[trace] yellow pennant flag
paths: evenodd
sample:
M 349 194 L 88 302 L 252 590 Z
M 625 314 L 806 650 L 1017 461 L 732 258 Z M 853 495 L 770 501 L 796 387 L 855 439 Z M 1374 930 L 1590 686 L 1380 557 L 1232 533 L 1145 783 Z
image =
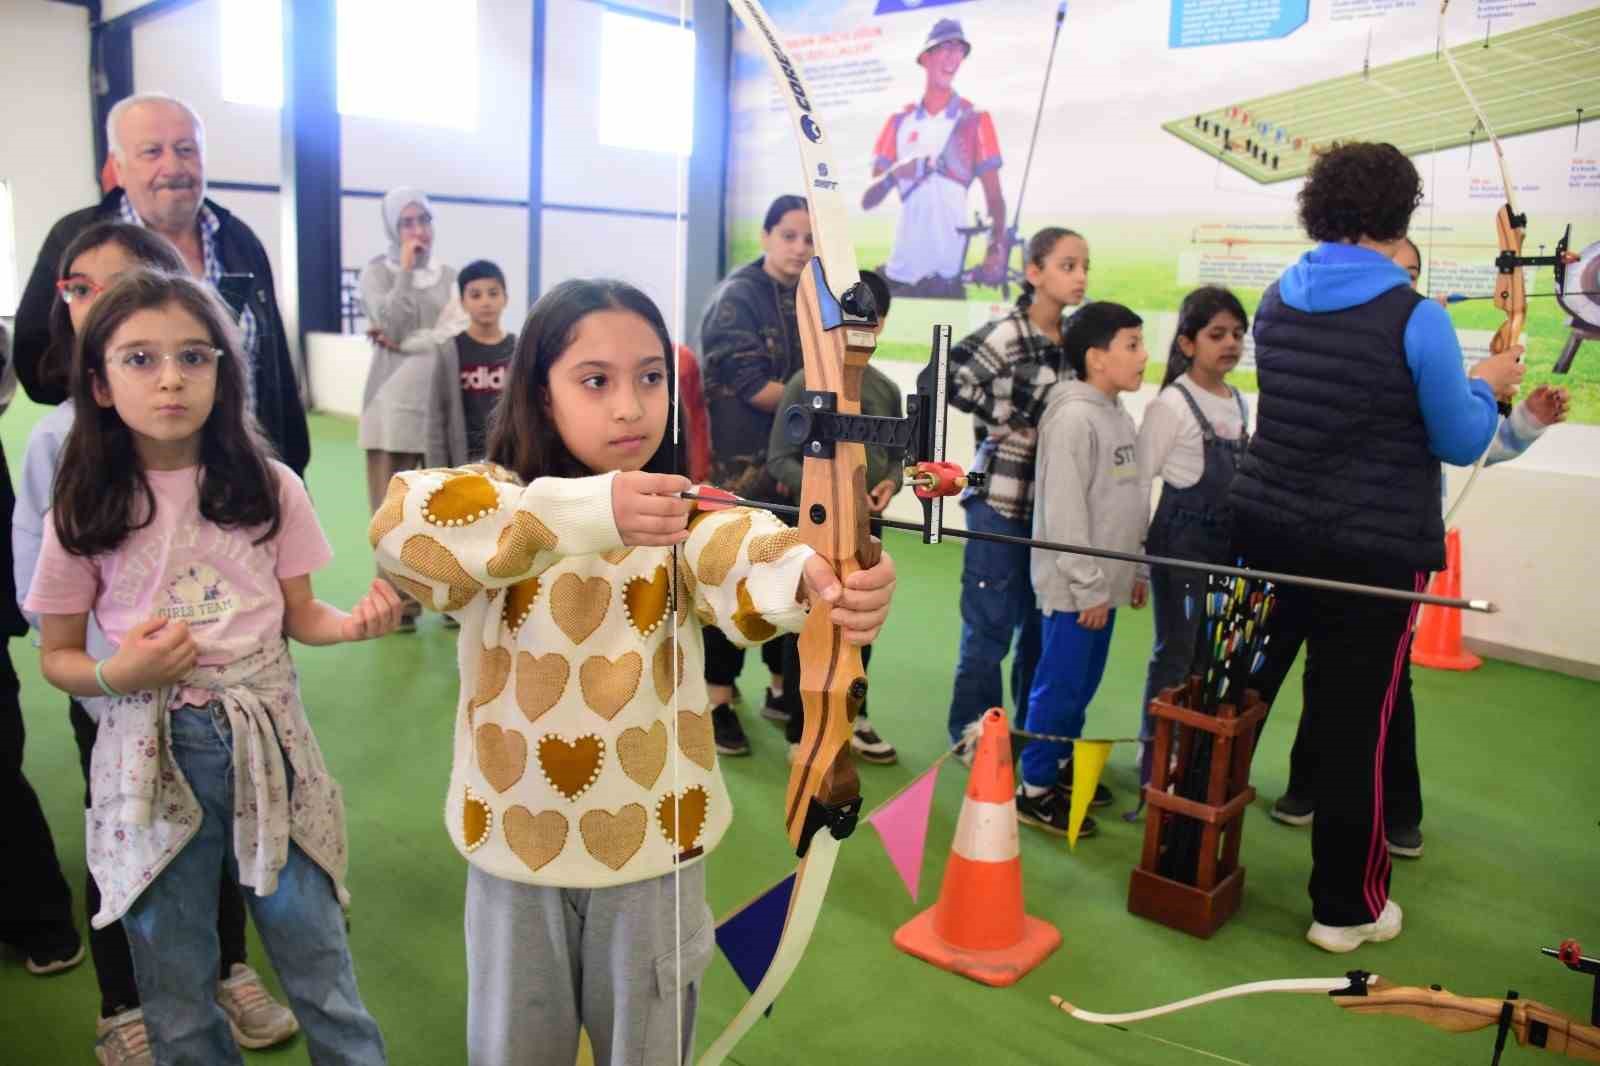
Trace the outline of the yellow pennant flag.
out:
M 1080 740 L 1073 743 L 1073 784 L 1067 835 L 1070 847 L 1074 850 L 1079 833 L 1098 786 L 1103 769 L 1108 759 L 1112 746 L 1109 742 Z

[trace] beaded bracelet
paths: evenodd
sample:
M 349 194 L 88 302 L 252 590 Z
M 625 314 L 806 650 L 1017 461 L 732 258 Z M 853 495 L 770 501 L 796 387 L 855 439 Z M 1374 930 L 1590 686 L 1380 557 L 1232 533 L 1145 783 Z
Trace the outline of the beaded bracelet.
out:
M 121 698 L 124 694 L 118 691 L 107 682 L 103 675 L 103 666 L 107 660 L 103 659 L 96 661 L 94 672 L 95 678 L 101 690 L 107 697 L 116 698 Z

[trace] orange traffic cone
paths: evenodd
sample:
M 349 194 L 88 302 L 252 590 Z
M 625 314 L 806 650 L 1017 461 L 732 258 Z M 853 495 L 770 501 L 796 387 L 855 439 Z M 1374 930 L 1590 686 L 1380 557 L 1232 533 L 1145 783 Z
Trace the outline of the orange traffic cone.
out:
M 1009 734 L 1003 710 L 995 708 L 986 713 L 938 902 L 901 927 L 892 940 L 899 949 L 949 971 L 992 986 L 1005 987 L 1017 981 L 1061 945 L 1061 937 L 1054 925 L 1025 915 Z
M 1411 663 L 1429 668 L 1465 671 L 1481 667 L 1482 659 L 1462 649 L 1461 635 L 1462 625 L 1460 609 L 1425 605 L 1421 610 L 1411 653 Z M 1461 594 L 1461 550 L 1459 529 L 1451 529 L 1446 534 L 1446 569 L 1434 575 L 1429 586 L 1430 594 L 1458 599 Z

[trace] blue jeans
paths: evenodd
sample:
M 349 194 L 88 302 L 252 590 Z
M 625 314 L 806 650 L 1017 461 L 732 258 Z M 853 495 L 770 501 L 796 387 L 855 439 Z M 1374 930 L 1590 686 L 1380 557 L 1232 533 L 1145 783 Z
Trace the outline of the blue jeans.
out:
M 1029 732 L 1072 737 L 1081 736 L 1087 708 L 1099 686 L 1105 669 L 1117 611 L 1111 610 L 1104 628 L 1092 630 L 1079 626 L 1077 612 L 1056 612 L 1043 618 L 1042 651 L 1029 699 L 1029 710 L 1025 727 Z M 1057 780 L 1060 763 L 1070 755 L 1071 745 L 1065 742 L 1030 741 L 1021 753 L 1022 781 L 1036 787 L 1050 786 Z
M 242 1066 L 242 1059 L 217 1000 L 217 885 L 224 867 L 235 881 L 239 872 L 233 849 L 234 789 L 231 728 L 222 710 L 185 707 L 170 715 L 174 759 L 201 804 L 203 815 L 198 832 L 141 895 L 123 918 L 156 1064 L 166 1066 Z M 243 893 L 269 956 L 305 1034 L 312 1064 L 386 1064 L 383 1037 L 359 997 L 343 917 L 330 877 L 292 843 L 275 892 L 264 897 L 247 888 Z
M 965 544 L 960 605 L 962 628 L 947 729 L 953 744 L 965 728 L 992 707 L 1004 705 L 1000 667 L 1016 640 L 1010 679 L 1016 721 L 1026 720 L 1033 677 L 1040 652 L 1040 616 L 1031 582 L 1029 547 L 970 540 Z M 981 499 L 966 504 L 966 524 L 970 530 L 1028 537 L 1033 532 L 1029 523 L 1004 518 Z

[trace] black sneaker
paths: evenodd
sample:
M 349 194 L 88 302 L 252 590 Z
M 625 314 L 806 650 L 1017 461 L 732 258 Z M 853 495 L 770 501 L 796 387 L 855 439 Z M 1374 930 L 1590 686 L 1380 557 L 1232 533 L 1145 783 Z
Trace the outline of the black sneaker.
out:
M 1052 789 L 1038 796 L 1031 797 L 1020 791 L 1016 794 L 1015 801 L 1019 821 L 1056 835 L 1064 836 L 1068 835 L 1069 815 L 1068 806 L 1057 790 Z M 1093 818 L 1085 816 L 1079 832 L 1080 839 L 1097 834 L 1097 824 Z
M 760 711 L 762 717 L 771 722 L 781 725 L 787 725 L 792 717 L 784 705 L 784 694 L 774 694 L 771 689 L 767 687 L 764 704 Z
M 1274 803 L 1270 811 L 1270 817 L 1274 820 L 1287 825 L 1298 827 L 1310 824 L 1314 819 L 1315 805 L 1310 801 L 1286 792 Z
M 748 756 L 751 752 L 751 747 L 737 715 L 728 704 L 720 704 L 712 710 L 712 719 L 715 747 L 718 754 L 726 756 Z
M 1073 774 L 1072 765 L 1070 761 L 1061 769 L 1054 790 L 1061 796 L 1063 801 L 1069 805 L 1073 789 Z M 1094 796 L 1090 803 L 1091 808 L 1100 808 L 1111 805 L 1113 801 L 1113 793 L 1103 784 L 1097 783 Z
M 1416 859 L 1423 855 L 1423 836 L 1419 827 L 1387 827 L 1385 835 L 1388 852 L 1393 856 Z
M 26 969 L 33 975 L 42 976 L 63 972 L 78 965 L 85 956 L 84 944 L 76 929 L 69 924 L 56 930 L 35 937 L 24 949 Z

